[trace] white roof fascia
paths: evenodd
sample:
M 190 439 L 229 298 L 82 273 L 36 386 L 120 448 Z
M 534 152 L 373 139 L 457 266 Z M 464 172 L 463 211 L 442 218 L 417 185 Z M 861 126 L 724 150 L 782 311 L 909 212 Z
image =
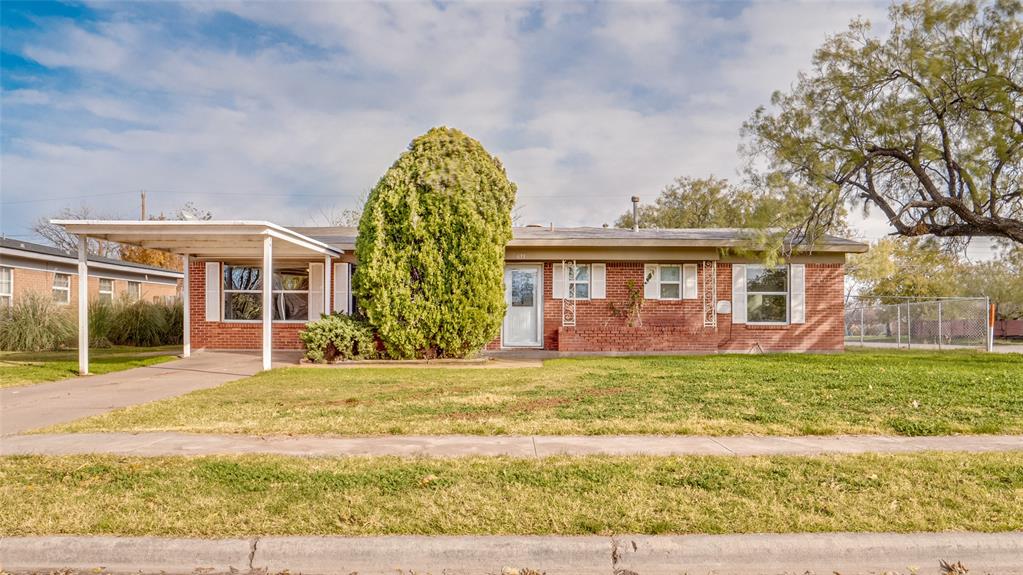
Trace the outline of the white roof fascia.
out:
M 242 220 L 226 221 L 215 220 L 203 221 L 178 221 L 156 220 L 145 221 L 117 220 L 50 220 L 53 224 L 62 226 L 70 232 L 96 237 L 109 236 L 122 236 L 121 240 L 128 244 L 134 241 L 159 243 L 160 231 L 176 240 L 192 238 L 215 241 L 219 235 L 225 239 L 225 248 L 230 248 L 230 236 L 244 236 L 255 237 L 267 235 L 320 255 L 339 256 L 343 251 L 279 225 L 265 221 L 246 221 Z M 187 253 L 187 249 L 182 248 L 174 251 L 178 253 Z

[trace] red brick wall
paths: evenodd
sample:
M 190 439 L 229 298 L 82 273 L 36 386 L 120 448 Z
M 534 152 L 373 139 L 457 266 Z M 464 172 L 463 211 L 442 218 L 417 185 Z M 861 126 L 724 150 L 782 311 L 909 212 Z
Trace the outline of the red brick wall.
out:
M 764 351 L 837 351 L 843 349 L 843 304 L 844 266 L 840 264 L 807 264 L 805 281 L 806 323 L 781 326 L 762 326 L 731 323 L 731 314 L 718 314 L 718 328 L 703 328 L 702 295 L 704 277 L 702 266 L 698 268 L 698 298 L 690 300 L 643 300 L 641 309 L 642 325 L 629 327 L 627 318 L 615 317 L 610 311 L 609 302 L 623 309 L 628 299 L 628 282 L 632 281 L 642 294 L 644 266 L 642 262 L 607 262 L 606 299 L 577 301 L 575 327 L 561 327 L 562 302 L 552 298 L 553 262 L 546 262 L 543 271 L 543 329 L 544 349 L 561 351 L 694 352 L 712 353 L 718 351 L 745 352 L 757 346 Z M 205 322 L 205 262 L 191 262 L 192 348 L 229 349 L 259 349 L 261 342 L 261 323 Z M 277 349 L 302 349 L 297 333 L 305 326 L 299 323 L 274 323 L 273 328 L 273 346 Z M 717 299 L 731 301 L 731 264 L 719 263 L 717 267 Z M 487 345 L 487 349 L 501 349 L 500 337 Z
M 731 315 L 719 315 L 718 322 L 719 339 L 718 348 L 723 351 L 748 351 L 758 344 L 763 351 L 839 351 L 844 349 L 844 264 L 806 264 L 805 287 L 805 323 L 780 326 L 763 326 L 744 324 L 731 324 Z M 726 285 L 727 297 L 731 300 L 731 266 L 725 266 L 725 270 L 719 265 L 719 289 L 723 281 Z
M 781 326 L 763 326 L 731 323 L 731 314 L 718 314 L 718 328 L 703 327 L 703 267 L 699 266 L 697 276 L 698 298 L 686 300 L 643 300 L 641 310 L 642 325 L 629 327 L 627 318 L 615 317 L 608 306 L 610 302 L 623 309 L 628 299 L 628 281 L 642 291 L 644 268 L 643 262 L 607 262 L 606 289 L 608 298 L 601 300 L 585 300 L 576 302 L 576 327 L 561 327 L 562 301 L 552 295 L 553 262 L 544 265 L 543 331 L 544 349 L 564 351 L 620 351 L 627 352 L 660 351 L 696 352 L 747 351 L 758 345 L 765 351 L 833 351 L 843 349 L 843 306 L 844 266 L 840 264 L 806 264 L 806 323 Z M 717 300 L 731 300 L 731 264 L 719 263 L 717 267 Z M 488 345 L 488 349 L 500 349 L 500 338 Z

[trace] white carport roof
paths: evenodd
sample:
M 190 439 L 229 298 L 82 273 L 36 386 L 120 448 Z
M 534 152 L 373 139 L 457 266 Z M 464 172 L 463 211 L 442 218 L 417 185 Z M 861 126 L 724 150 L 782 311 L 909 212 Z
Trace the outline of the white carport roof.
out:
M 323 256 L 339 256 L 343 251 L 282 226 L 266 221 L 167 221 L 161 220 L 141 221 L 119 220 L 51 220 L 53 224 L 62 226 L 70 232 L 95 238 L 172 252 L 197 258 L 261 258 L 263 254 L 263 239 L 268 236 L 274 239 L 274 258 L 307 257 L 316 254 Z
M 261 259 L 264 269 L 272 268 L 274 259 L 300 258 L 309 259 L 312 255 L 324 258 L 325 268 L 329 268 L 329 258 L 343 254 L 342 250 L 273 223 L 264 221 L 135 221 L 113 220 L 51 220 L 53 224 L 61 226 L 70 232 L 79 235 L 79 254 L 78 277 L 88 277 L 87 237 L 96 238 L 171 252 L 187 256 L 183 280 L 183 356 L 190 356 L 190 285 L 189 258 L 229 259 Z M 89 345 L 88 282 L 78 281 L 79 373 L 89 374 Z M 272 340 L 272 282 L 264 280 L 262 287 L 262 361 L 264 370 L 271 368 Z M 328 306 L 328 290 L 323 290 L 325 310 Z

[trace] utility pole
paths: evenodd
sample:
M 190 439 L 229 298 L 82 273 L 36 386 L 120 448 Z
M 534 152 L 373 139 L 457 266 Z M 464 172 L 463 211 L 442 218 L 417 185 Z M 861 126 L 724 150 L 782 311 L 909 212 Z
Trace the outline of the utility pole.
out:
M 141 213 L 140 220 L 145 222 L 146 218 L 146 194 L 145 190 L 140 192 L 141 198 Z

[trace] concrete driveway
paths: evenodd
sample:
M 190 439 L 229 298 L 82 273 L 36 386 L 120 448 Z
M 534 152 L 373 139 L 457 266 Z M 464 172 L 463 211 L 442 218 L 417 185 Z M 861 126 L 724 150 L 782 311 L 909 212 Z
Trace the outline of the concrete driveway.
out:
M 260 355 L 254 352 L 196 352 L 189 358 L 107 374 L 73 378 L 55 382 L 0 389 L 0 435 L 5 436 L 103 413 L 120 408 L 181 395 L 197 390 L 213 387 L 257 373 L 261 368 Z M 274 356 L 275 367 L 294 365 L 296 360 L 295 353 L 283 352 Z

